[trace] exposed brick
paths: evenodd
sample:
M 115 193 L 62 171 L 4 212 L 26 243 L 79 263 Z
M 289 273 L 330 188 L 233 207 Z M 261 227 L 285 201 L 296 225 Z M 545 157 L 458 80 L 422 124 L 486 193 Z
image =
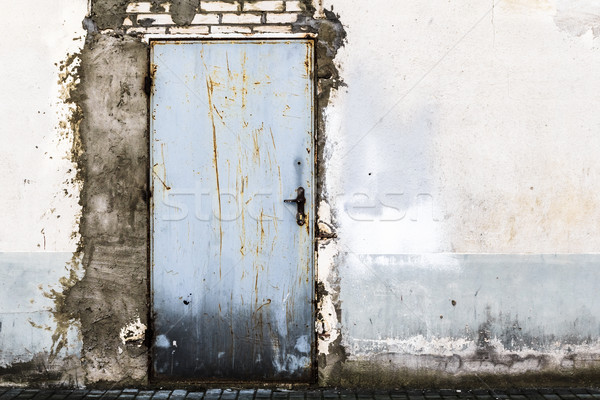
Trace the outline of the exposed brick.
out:
M 187 27 L 170 27 L 169 29 L 169 33 L 172 34 L 207 34 L 210 32 L 210 28 L 207 26 L 189 26 Z
M 285 10 L 289 12 L 300 12 L 305 11 L 301 1 L 295 0 L 291 0 L 293 1 L 286 1 L 285 8 L 286 6 Z
M 292 28 L 291 26 L 281 25 L 262 25 L 253 27 L 253 32 L 265 33 L 288 33 L 292 32 Z
M 291 13 L 279 14 L 275 14 L 269 13 L 266 17 L 266 22 L 269 23 L 283 23 L 281 24 L 297 22 L 298 14 Z
M 217 25 L 215 26 L 211 26 L 211 32 L 214 33 L 242 33 L 244 34 L 251 33 L 251 29 L 250 27 L 240 26 L 227 26 Z
M 204 25 L 209 24 L 207 25 L 219 24 L 219 18 L 218 14 L 196 14 L 191 23 L 193 25 Z
M 274 1 L 268 0 L 266 1 L 247 1 L 243 3 L 243 10 L 246 11 L 284 11 L 285 6 L 283 1 Z
M 236 12 L 240 10 L 240 6 L 238 2 L 211 1 L 201 1 L 200 7 L 201 11 L 206 12 Z
M 170 25 L 174 24 L 173 22 L 170 14 L 140 14 L 137 18 L 138 23 L 141 24 L 144 20 L 148 21 L 149 20 L 153 20 L 150 25 Z
M 127 33 L 152 34 L 164 34 L 165 32 L 165 27 L 136 27 L 128 30 Z M 86 396 L 90 398 L 90 395 Z
M 149 2 L 136 2 L 132 3 L 129 3 L 126 10 L 127 13 L 149 13 L 151 10 L 151 3 Z
M 126 17 L 123 22 L 122 25 L 125 26 L 132 26 L 133 24 L 130 18 L 128 17 Z
M 222 14 L 222 24 L 261 24 L 261 14 Z

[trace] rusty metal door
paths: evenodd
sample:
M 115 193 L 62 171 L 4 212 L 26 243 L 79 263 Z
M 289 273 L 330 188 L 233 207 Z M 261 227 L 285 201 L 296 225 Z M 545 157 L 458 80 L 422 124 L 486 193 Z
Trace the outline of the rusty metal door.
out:
M 152 300 L 154 341 L 152 351 L 153 374 L 160 379 L 309 381 L 314 357 L 313 262 L 314 223 L 313 72 L 313 42 L 308 40 L 234 40 L 230 41 L 155 41 L 151 45 L 153 77 L 151 101 L 152 267 Z

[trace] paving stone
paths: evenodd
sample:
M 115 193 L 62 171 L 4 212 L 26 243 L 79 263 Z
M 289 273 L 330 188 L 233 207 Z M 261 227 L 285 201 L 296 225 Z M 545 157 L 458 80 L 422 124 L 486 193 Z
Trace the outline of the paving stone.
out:
M 339 391 L 339 393 L 340 399 L 345 400 L 356 400 L 356 392 L 352 390 L 347 389 L 343 389 Z
M 511 394 L 510 397 L 511 400 L 528 400 L 527 396 L 526 396 L 522 394 Z
M 97 399 L 101 398 L 104 394 L 104 392 L 98 393 L 91 393 L 96 391 L 92 390 L 85 396 L 85 398 L 86 400 L 89 399 Z
M 271 396 L 272 399 L 281 400 L 287 400 L 289 397 L 289 391 L 277 390 L 273 390 Z
M 579 400 L 579 397 L 576 395 L 572 393 L 568 393 L 570 394 L 561 394 L 559 395 L 562 400 Z
M 9 389 L 0 396 L 0 400 L 10 400 L 18 396 L 23 390 L 24 389 Z
M 338 400 L 340 397 L 340 395 L 338 391 L 336 390 L 328 389 L 322 391 L 322 398 L 326 400 Z
M 583 388 L 575 388 L 571 389 L 571 391 L 572 393 L 577 395 L 580 394 L 587 394 L 589 393 L 587 389 Z
M 240 390 L 238 394 L 238 400 L 251 400 L 254 398 L 255 390 L 253 389 L 242 389 L 244 390 Z
M 23 400 L 27 399 L 27 400 L 31 399 L 36 396 L 37 392 L 38 391 L 28 391 L 26 390 L 24 391 L 15 397 L 15 399 L 23 399 Z
M 425 390 L 423 393 L 424 396 L 428 399 L 440 399 L 442 395 L 439 391 L 435 390 Z
M 151 399 L 154 394 L 154 391 L 145 390 L 143 391 L 139 391 L 136 395 L 135 399 L 138 400 L 146 400 Z
M 525 395 L 530 400 L 544 400 L 544 396 L 542 394 L 532 391 L 527 391 Z
M 115 400 L 120 396 L 122 391 L 120 390 L 106 390 L 102 396 L 102 399 L 104 400 Z
M 164 390 L 160 390 L 155 392 L 152 398 L 152 400 L 164 400 L 168 399 L 171 393 L 171 391 Z
M 56 392 L 51 395 L 52 396 L 47 397 L 48 400 L 63 400 L 69 395 L 66 393 L 62 393 Z
M 68 397 L 68 400 L 80 400 L 84 398 L 88 395 L 89 391 L 90 390 L 80 389 L 76 389 L 75 391 L 74 389 Z
M 441 389 L 437 392 L 442 396 L 454 396 L 458 393 L 454 390 L 450 389 Z
M 204 392 L 196 391 L 194 392 L 188 392 L 187 397 L 186 395 L 186 400 L 202 400 L 202 399 L 204 396 Z
M 311 390 L 307 391 L 306 390 L 305 396 L 306 394 L 306 400 L 320 400 L 322 395 L 321 391 Z
M 292 390 L 246 389 L 242 390 L 224 389 L 210 389 L 205 392 L 200 391 L 190 392 L 183 390 L 141 390 L 134 388 L 130 388 L 122 390 L 85 390 L 81 389 L 69 390 L 43 390 L 32 388 L 5 388 L 0 388 L 0 400 L 468 400 L 600 400 L 600 390 L 596 388 L 559 388 L 483 390 L 465 391 L 445 389 L 441 390 L 378 390 L 372 391 L 344 389 L 340 390 L 333 389 L 319 390 Z
M 170 398 L 168 399 L 173 400 L 182 400 L 186 398 L 187 392 L 186 390 L 174 390 L 171 394 Z
M 222 391 L 221 389 L 209 389 L 205 392 L 204 399 L 205 400 L 217 400 L 220 398 Z
M 221 396 L 221 400 L 235 400 L 238 395 L 238 391 L 236 390 L 226 389 L 222 391 Z
M 19 388 L 17 389 L 21 392 L 14 397 L 16 399 L 31 399 L 37 395 L 40 391 L 39 390 L 23 388 Z M 54 394 L 55 391 L 50 391 L 49 395 Z M 15 388 L 14 388 L 10 390 L 14 390 L 18 388 Z
M 545 399 L 548 400 L 559 400 L 562 398 L 559 395 L 551 393 L 545 393 L 547 394 L 542 394 Z

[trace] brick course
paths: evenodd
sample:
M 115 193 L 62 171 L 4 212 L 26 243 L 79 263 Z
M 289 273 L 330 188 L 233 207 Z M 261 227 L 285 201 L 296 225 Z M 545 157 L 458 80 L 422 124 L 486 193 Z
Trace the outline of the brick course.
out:
M 130 33 L 201 34 L 216 34 L 239 33 L 243 34 L 260 33 L 289 33 L 293 31 L 292 25 L 297 21 L 300 14 L 305 11 L 302 0 L 268 0 L 238 1 L 202 0 L 193 19 L 188 26 L 177 26 L 172 19 L 170 13 L 170 6 L 168 2 L 161 3 L 159 7 L 153 7 L 151 2 L 132 2 L 127 5 L 127 16 L 121 26 Z

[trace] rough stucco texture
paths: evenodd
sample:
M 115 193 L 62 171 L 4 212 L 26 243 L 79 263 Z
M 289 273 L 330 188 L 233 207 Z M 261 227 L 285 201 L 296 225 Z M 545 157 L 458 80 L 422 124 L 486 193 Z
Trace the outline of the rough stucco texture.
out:
M 67 291 L 64 303 L 58 310 L 67 318 L 80 319 L 83 343 L 82 358 L 87 383 L 117 381 L 124 384 L 145 381 L 148 361 L 147 349 L 142 339 L 136 336 L 130 341 L 120 337 L 121 329 L 130 326 L 140 319 L 140 324 L 147 326 L 148 295 L 147 276 L 147 229 L 148 225 L 147 194 L 148 149 L 147 142 L 147 103 L 144 88 L 148 60 L 146 46 L 135 39 L 114 37 L 103 35 L 90 35 L 81 55 L 80 84 L 74 96 L 82 110 L 80 132 L 83 154 L 79 159 L 80 172 L 84 183 L 81 195 L 83 210 L 80 228 L 85 276 Z

